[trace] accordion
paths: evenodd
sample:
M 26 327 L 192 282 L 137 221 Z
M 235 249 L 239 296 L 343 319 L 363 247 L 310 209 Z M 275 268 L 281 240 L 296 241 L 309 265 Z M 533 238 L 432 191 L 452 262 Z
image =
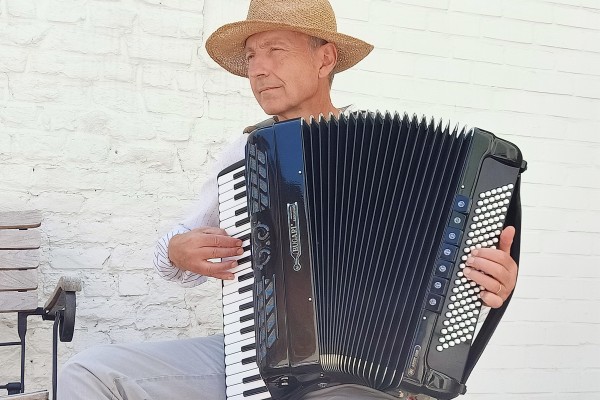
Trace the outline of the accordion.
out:
M 466 392 L 466 381 L 507 306 L 490 312 L 481 326 L 479 287 L 461 273 L 470 250 L 495 246 L 505 224 L 515 226 L 517 232 L 511 254 L 518 262 L 520 230 L 520 208 L 518 192 L 521 174 L 527 167 L 518 147 L 481 129 L 460 130 L 415 117 L 365 112 L 330 119 L 290 120 L 256 130 L 250 135 L 246 147 L 246 159 L 223 171 L 218 177 L 221 227 L 244 241 L 245 253 L 239 258 L 234 281 L 223 282 L 227 399 L 295 399 L 310 391 L 341 384 L 365 385 L 399 398 L 408 393 L 426 394 L 438 399 L 450 399 Z

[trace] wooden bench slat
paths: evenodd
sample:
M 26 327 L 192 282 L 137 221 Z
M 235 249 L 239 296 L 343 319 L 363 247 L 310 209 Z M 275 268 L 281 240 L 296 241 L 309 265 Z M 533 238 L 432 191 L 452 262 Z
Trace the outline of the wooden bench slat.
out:
M 39 267 L 40 259 L 40 249 L 34 249 L 30 250 L 0 250 L 0 270 L 7 269 L 30 269 Z
M 0 291 L 32 290 L 37 289 L 38 285 L 37 269 L 27 269 L 25 270 L 0 270 Z
M 29 211 L 8 211 L 0 212 L 0 229 L 12 229 L 17 228 L 22 229 L 39 227 L 41 225 L 42 217 L 41 212 L 34 210 Z
M 34 311 L 38 305 L 38 293 L 36 289 L 32 291 L 22 292 L 0 292 L 0 312 Z
M 6 211 L 0 212 L 0 229 L 19 229 L 36 228 L 40 226 L 42 221 L 42 216 L 40 212 L 35 210 L 29 211 Z
M 0 250 L 38 249 L 41 243 L 41 236 L 39 230 L 34 229 L 20 230 L 15 230 L 12 229 L 8 230 L 0 230 Z
M 27 393 L 23 394 L 19 394 L 7 396 L 0 396 L 0 400 L 48 400 L 49 398 L 49 392 L 47 391 L 39 391 L 37 392 Z

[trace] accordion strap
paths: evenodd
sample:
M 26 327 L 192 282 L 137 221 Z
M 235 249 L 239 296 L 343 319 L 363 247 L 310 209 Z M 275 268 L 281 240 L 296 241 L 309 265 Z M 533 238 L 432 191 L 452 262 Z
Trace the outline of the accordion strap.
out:
M 267 127 L 271 126 L 277 122 L 276 118 L 275 117 L 271 117 L 254 125 L 249 126 L 244 129 L 243 132 L 245 134 L 249 134 L 253 132 L 258 129 Z
M 462 382 L 466 382 L 499 323 L 512 297 L 514 290 L 499 309 L 491 309 L 481 328 L 480 332 L 475 339 L 468 357 Z M 510 251 L 511 256 L 519 266 L 520 245 L 521 235 L 521 214 L 520 191 L 520 175 L 515 185 L 515 189 L 513 192 L 513 200 L 510 205 L 507 215 L 507 226 L 514 226 L 515 230 L 515 236 Z

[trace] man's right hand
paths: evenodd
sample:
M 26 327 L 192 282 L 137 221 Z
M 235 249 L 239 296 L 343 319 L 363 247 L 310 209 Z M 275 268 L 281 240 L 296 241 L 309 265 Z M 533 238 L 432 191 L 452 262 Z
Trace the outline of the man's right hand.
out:
M 243 254 L 242 241 L 229 236 L 224 229 L 209 227 L 201 227 L 193 230 L 189 232 L 173 236 L 169 242 L 168 249 L 168 256 L 175 266 L 181 269 L 186 270 L 205 276 L 213 277 L 224 280 L 229 280 L 234 279 L 234 274 L 228 271 L 238 265 L 236 261 L 217 262 L 207 261 L 210 259 L 230 257 Z

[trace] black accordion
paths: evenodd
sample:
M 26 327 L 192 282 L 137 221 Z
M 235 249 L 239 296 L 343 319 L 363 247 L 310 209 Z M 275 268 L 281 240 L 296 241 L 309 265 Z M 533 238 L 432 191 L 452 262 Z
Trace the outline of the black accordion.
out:
M 224 306 L 236 311 L 225 319 L 226 359 L 254 367 L 236 380 L 245 385 L 229 393 L 230 377 L 241 372 L 238 368 L 227 371 L 228 398 L 295 399 L 310 391 L 346 383 L 368 386 L 399 398 L 405 393 L 422 393 L 438 399 L 450 399 L 466 392 L 465 383 L 507 306 L 490 312 L 481 326 L 479 287 L 463 275 L 464 262 L 472 249 L 495 246 L 504 225 L 514 225 L 517 231 L 511 254 L 518 263 L 520 228 L 519 182 L 526 165 L 518 147 L 481 129 L 460 130 L 408 115 L 361 112 L 338 118 L 287 121 L 254 131 L 248 138 L 245 161 L 221 173 L 219 194 L 232 193 L 222 201 L 222 226 L 246 241 L 245 260 L 253 269 L 244 269 L 243 261 L 234 283 L 224 283 Z

